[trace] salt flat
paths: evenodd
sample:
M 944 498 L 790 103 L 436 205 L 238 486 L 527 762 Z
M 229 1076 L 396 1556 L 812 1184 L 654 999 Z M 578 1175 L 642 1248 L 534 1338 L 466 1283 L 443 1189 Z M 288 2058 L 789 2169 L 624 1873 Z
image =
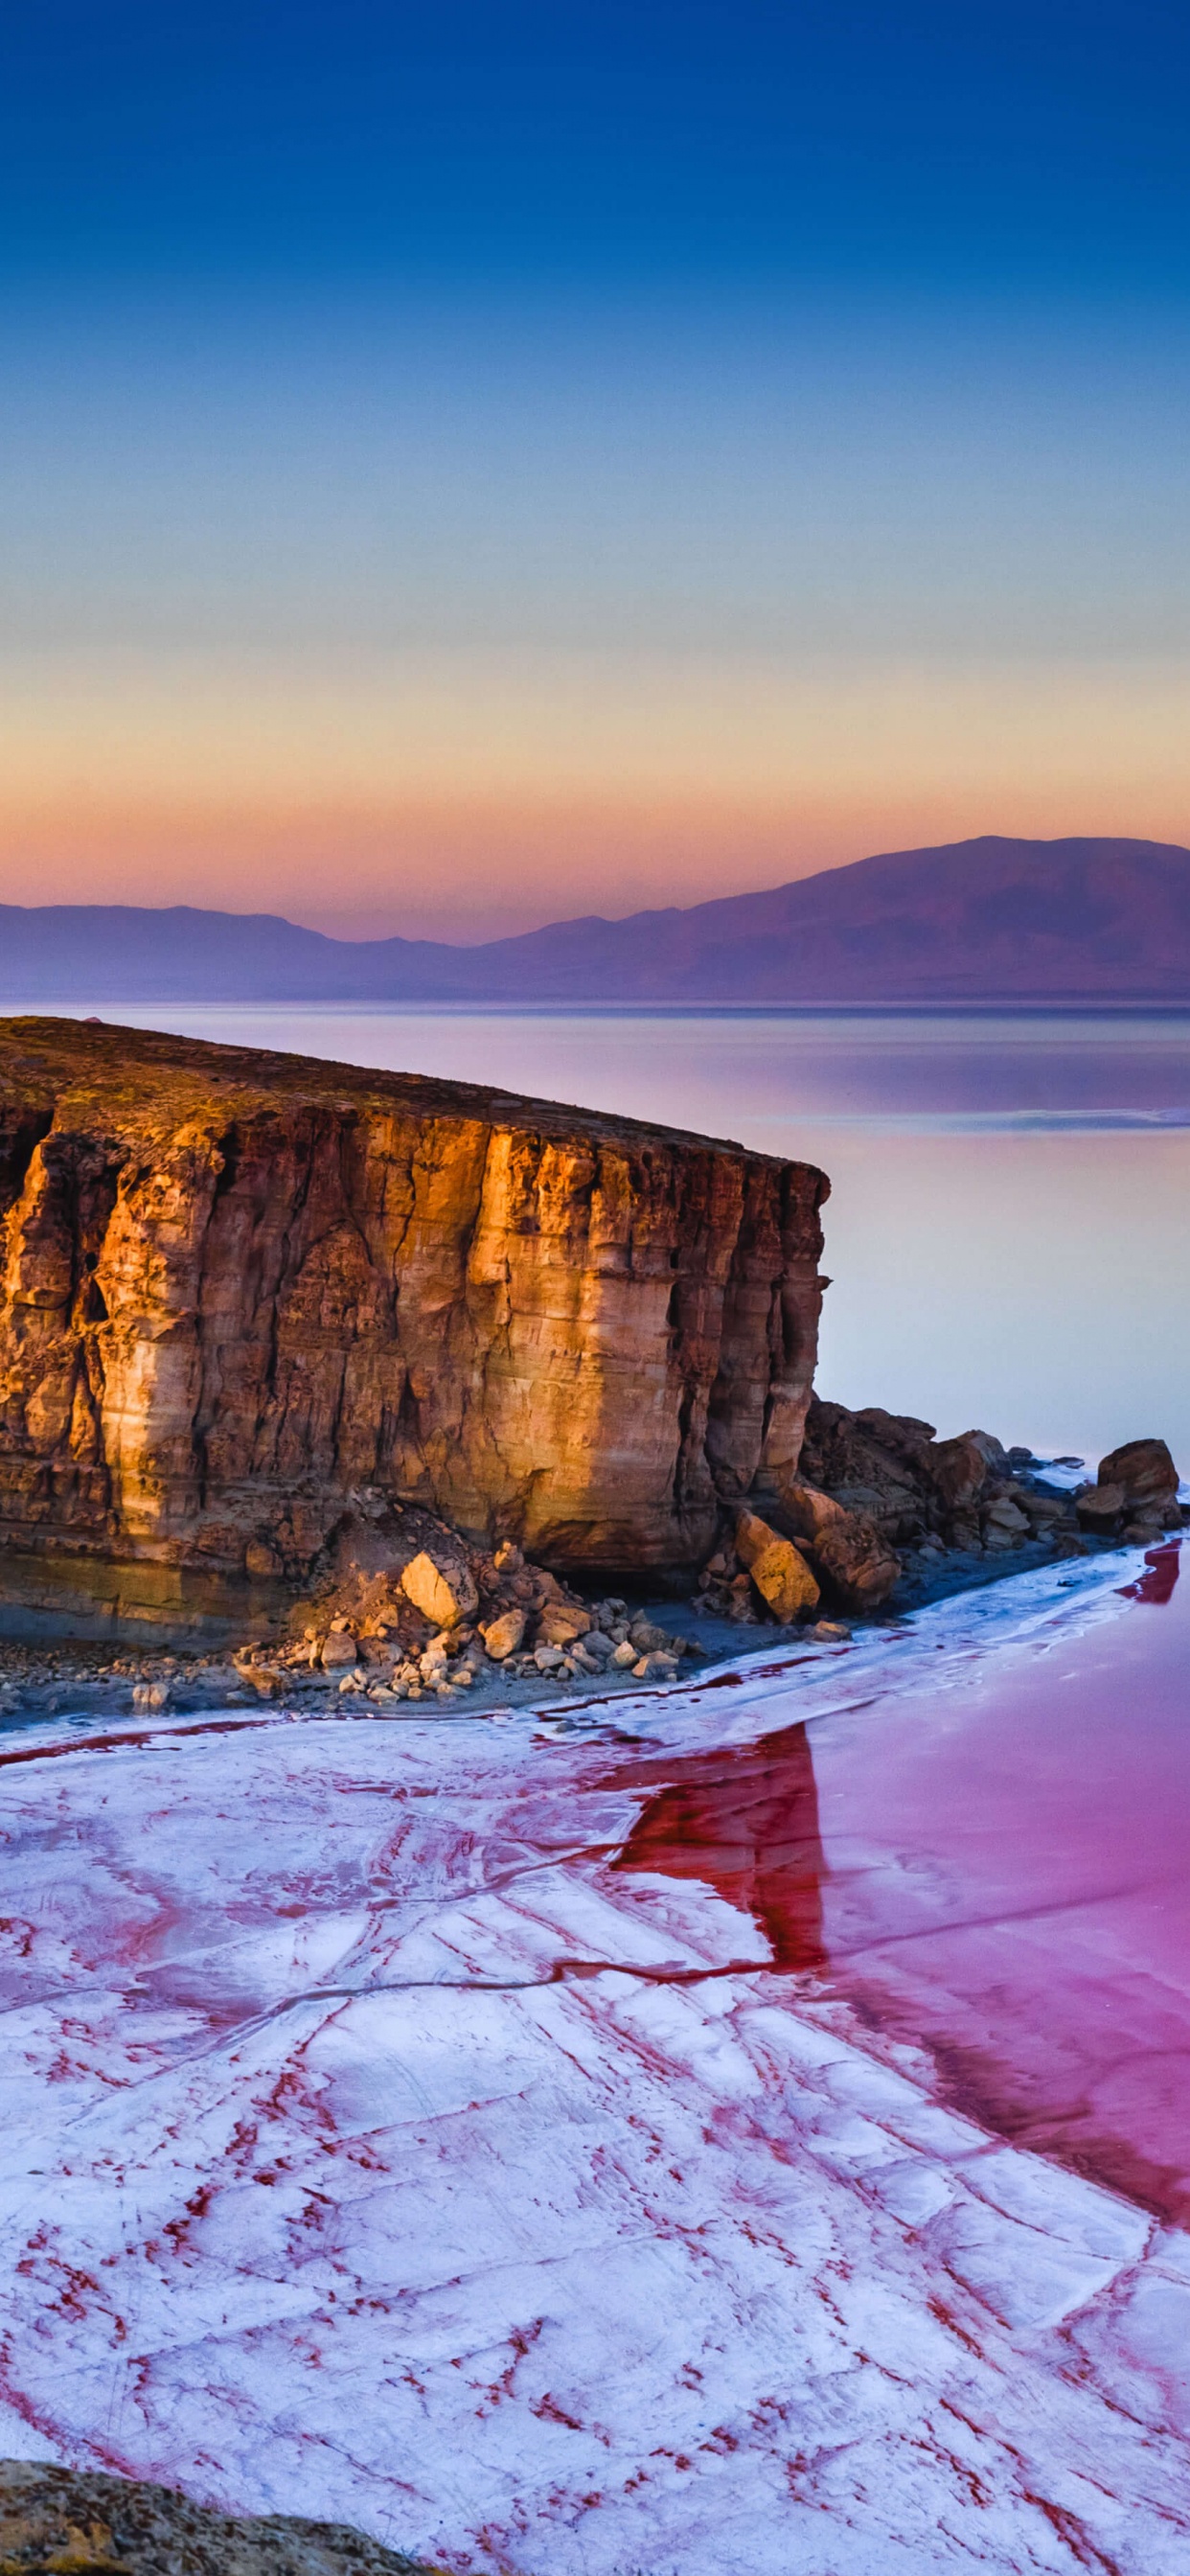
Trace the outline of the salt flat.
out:
M 0 1752 L 0 1808 L 11 1911 L 3 1927 L 0 2450 L 174 2480 L 220 2505 L 342 2518 L 460 2571 L 563 2576 L 687 2576 L 710 2567 L 781 2576 L 887 2576 L 897 2568 L 1182 2570 L 1190 2550 L 1190 2240 L 1109 2191 L 999 2141 L 940 2101 L 930 2059 L 866 2026 L 820 1973 L 776 1974 L 754 1917 L 697 1880 L 612 1867 L 665 1760 L 846 1706 L 854 1710 L 952 1673 L 1057 1629 L 1070 1649 L 1120 1606 L 1090 1568 L 1069 1593 L 1035 1576 L 854 1653 L 591 1711 L 592 1729 L 553 1740 L 530 1720 L 290 1721 L 281 1713 L 89 1738 L 61 1727 L 6 1737 Z

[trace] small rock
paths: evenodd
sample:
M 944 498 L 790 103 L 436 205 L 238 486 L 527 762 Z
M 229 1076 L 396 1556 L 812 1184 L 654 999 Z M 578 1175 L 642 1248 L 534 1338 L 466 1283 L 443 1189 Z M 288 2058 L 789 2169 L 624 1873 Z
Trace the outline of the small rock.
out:
M 133 1709 L 137 1712 L 149 1712 L 163 1710 L 169 1706 L 170 1696 L 168 1686 L 161 1683 L 143 1683 L 134 1686 L 132 1697 Z
M 610 1660 L 613 1667 L 620 1670 L 626 1670 L 632 1668 L 638 1660 L 638 1649 L 630 1640 L 623 1640 L 614 1647 Z
M 526 1617 L 524 1610 L 518 1607 L 505 1612 L 480 1629 L 488 1656 L 500 1664 L 519 1649 L 525 1635 Z
M 539 1631 L 541 1642 L 566 1648 L 579 1637 L 585 1635 L 592 1623 L 587 1612 L 581 1609 L 550 1604 L 542 1614 Z
M 522 1551 L 512 1541 L 505 1541 L 496 1549 L 493 1561 L 496 1571 L 501 1574 L 508 1574 L 522 1570 L 525 1562 Z
M 826 1619 L 816 1622 L 806 1633 L 816 1641 L 827 1643 L 844 1642 L 850 1639 L 852 1631 L 848 1623 Z
M 638 1655 L 671 1650 L 673 1642 L 668 1632 L 643 1615 L 633 1619 L 628 1633 L 630 1641 L 637 1647 Z
M 635 1678 L 644 1681 L 671 1680 L 676 1677 L 679 1669 L 679 1657 L 663 1651 L 653 1651 L 641 1657 L 633 1668 Z
M 356 1641 L 345 1625 L 333 1627 L 322 1644 L 320 1661 L 324 1669 L 330 1670 L 347 1665 L 354 1665 L 357 1657 Z
M 560 1648 L 547 1643 L 537 1646 L 532 1659 L 540 1672 L 555 1672 L 563 1666 L 564 1658 Z

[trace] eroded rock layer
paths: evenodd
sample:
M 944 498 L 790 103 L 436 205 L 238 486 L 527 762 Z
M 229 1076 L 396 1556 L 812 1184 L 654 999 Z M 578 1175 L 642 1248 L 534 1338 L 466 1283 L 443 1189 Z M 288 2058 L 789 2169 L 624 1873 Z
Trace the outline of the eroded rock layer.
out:
M 617 1568 L 695 1564 L 713 1537 L 720 1507 L 796 1469 L 815 1360 L 824 1179 L 818 1171 L 694 1136 L 461 1085 L 67 1021 L 0 1022 L 0 1205 L 6 1231 L 0 1330 L 0 1579 L 9 1602 L 117 1630 L 142 1619 L 209 1626 L 304 1580 L 346 1515 L 386 1499 L 422 1504 L 488 1543 L 508 1536 L 559 1566 Z

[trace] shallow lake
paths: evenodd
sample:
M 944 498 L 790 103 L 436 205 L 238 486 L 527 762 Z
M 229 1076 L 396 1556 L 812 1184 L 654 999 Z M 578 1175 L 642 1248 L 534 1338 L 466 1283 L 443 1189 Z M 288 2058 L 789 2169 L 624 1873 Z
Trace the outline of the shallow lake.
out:
M 921 1414 L 947 1434 L 975 1424 L 1037 1448 L 1095 1455 L 1135 1435 L 1160 1432 L 1190 1469 L 1190 1383 L 1182 1356 L 1190 1289 L 1190 1017 L 554 1014 L 318 1010 L 282 1007 L 184 1009 L 163 1004 L 101 1015 L 220 1039 L 493 1084 L 739 1139 L 766 1151 L 810 1157 L 830 1173 L 826 1267 L 834 1281 L 826 1301 L 818 1386 L 840 1400 Z

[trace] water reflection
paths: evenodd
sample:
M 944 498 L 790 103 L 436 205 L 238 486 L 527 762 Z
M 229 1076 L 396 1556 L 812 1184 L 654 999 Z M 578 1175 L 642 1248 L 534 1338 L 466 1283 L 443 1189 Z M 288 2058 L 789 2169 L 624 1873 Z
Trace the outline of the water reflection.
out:
M 821 1886 L 824 1865 L 812 1755 L 805 1727 L 796 1724 L 766 1737 L 760 1744 L 682 1760 L 680 1776 L 649 1800 L 612 1868 L 702 1882 L 752 1919 L 770 1946 L 774 1968 L 790 1973 L 824 1968 Z
M 1123 1597 L 1154 1605 L 1167 1606 L 1172 1599 L 1180 1572 L 1181 1541 L 1175 1540 L 1146 1552 L 1144 1573 L 1133 1582 L 1120 1588 Z
M 868 1703 L 783 1728 L 755 1744 L 649 1763 L 618 1775 L 651 1792 L 612 1868 L 701 1882 L 757 1925 L 776 1971 L 815 1972 L 874 2025 L 933 2054 L 940 2094 L 993 2131 L 1111 2186 L 1175 2224 L 1190 2222 L 1190 1742 L 1185 1628 L 1190 1587 L 1179 1587 L 1180 1540 L 1148 1550 L 1141 1572 L 1119 1589 L 1119 1614 L 1073 1637 L 1027 1646 L 881 1704 Z M 1132 1615 L 1157 1605 L 1160 1621 Z

